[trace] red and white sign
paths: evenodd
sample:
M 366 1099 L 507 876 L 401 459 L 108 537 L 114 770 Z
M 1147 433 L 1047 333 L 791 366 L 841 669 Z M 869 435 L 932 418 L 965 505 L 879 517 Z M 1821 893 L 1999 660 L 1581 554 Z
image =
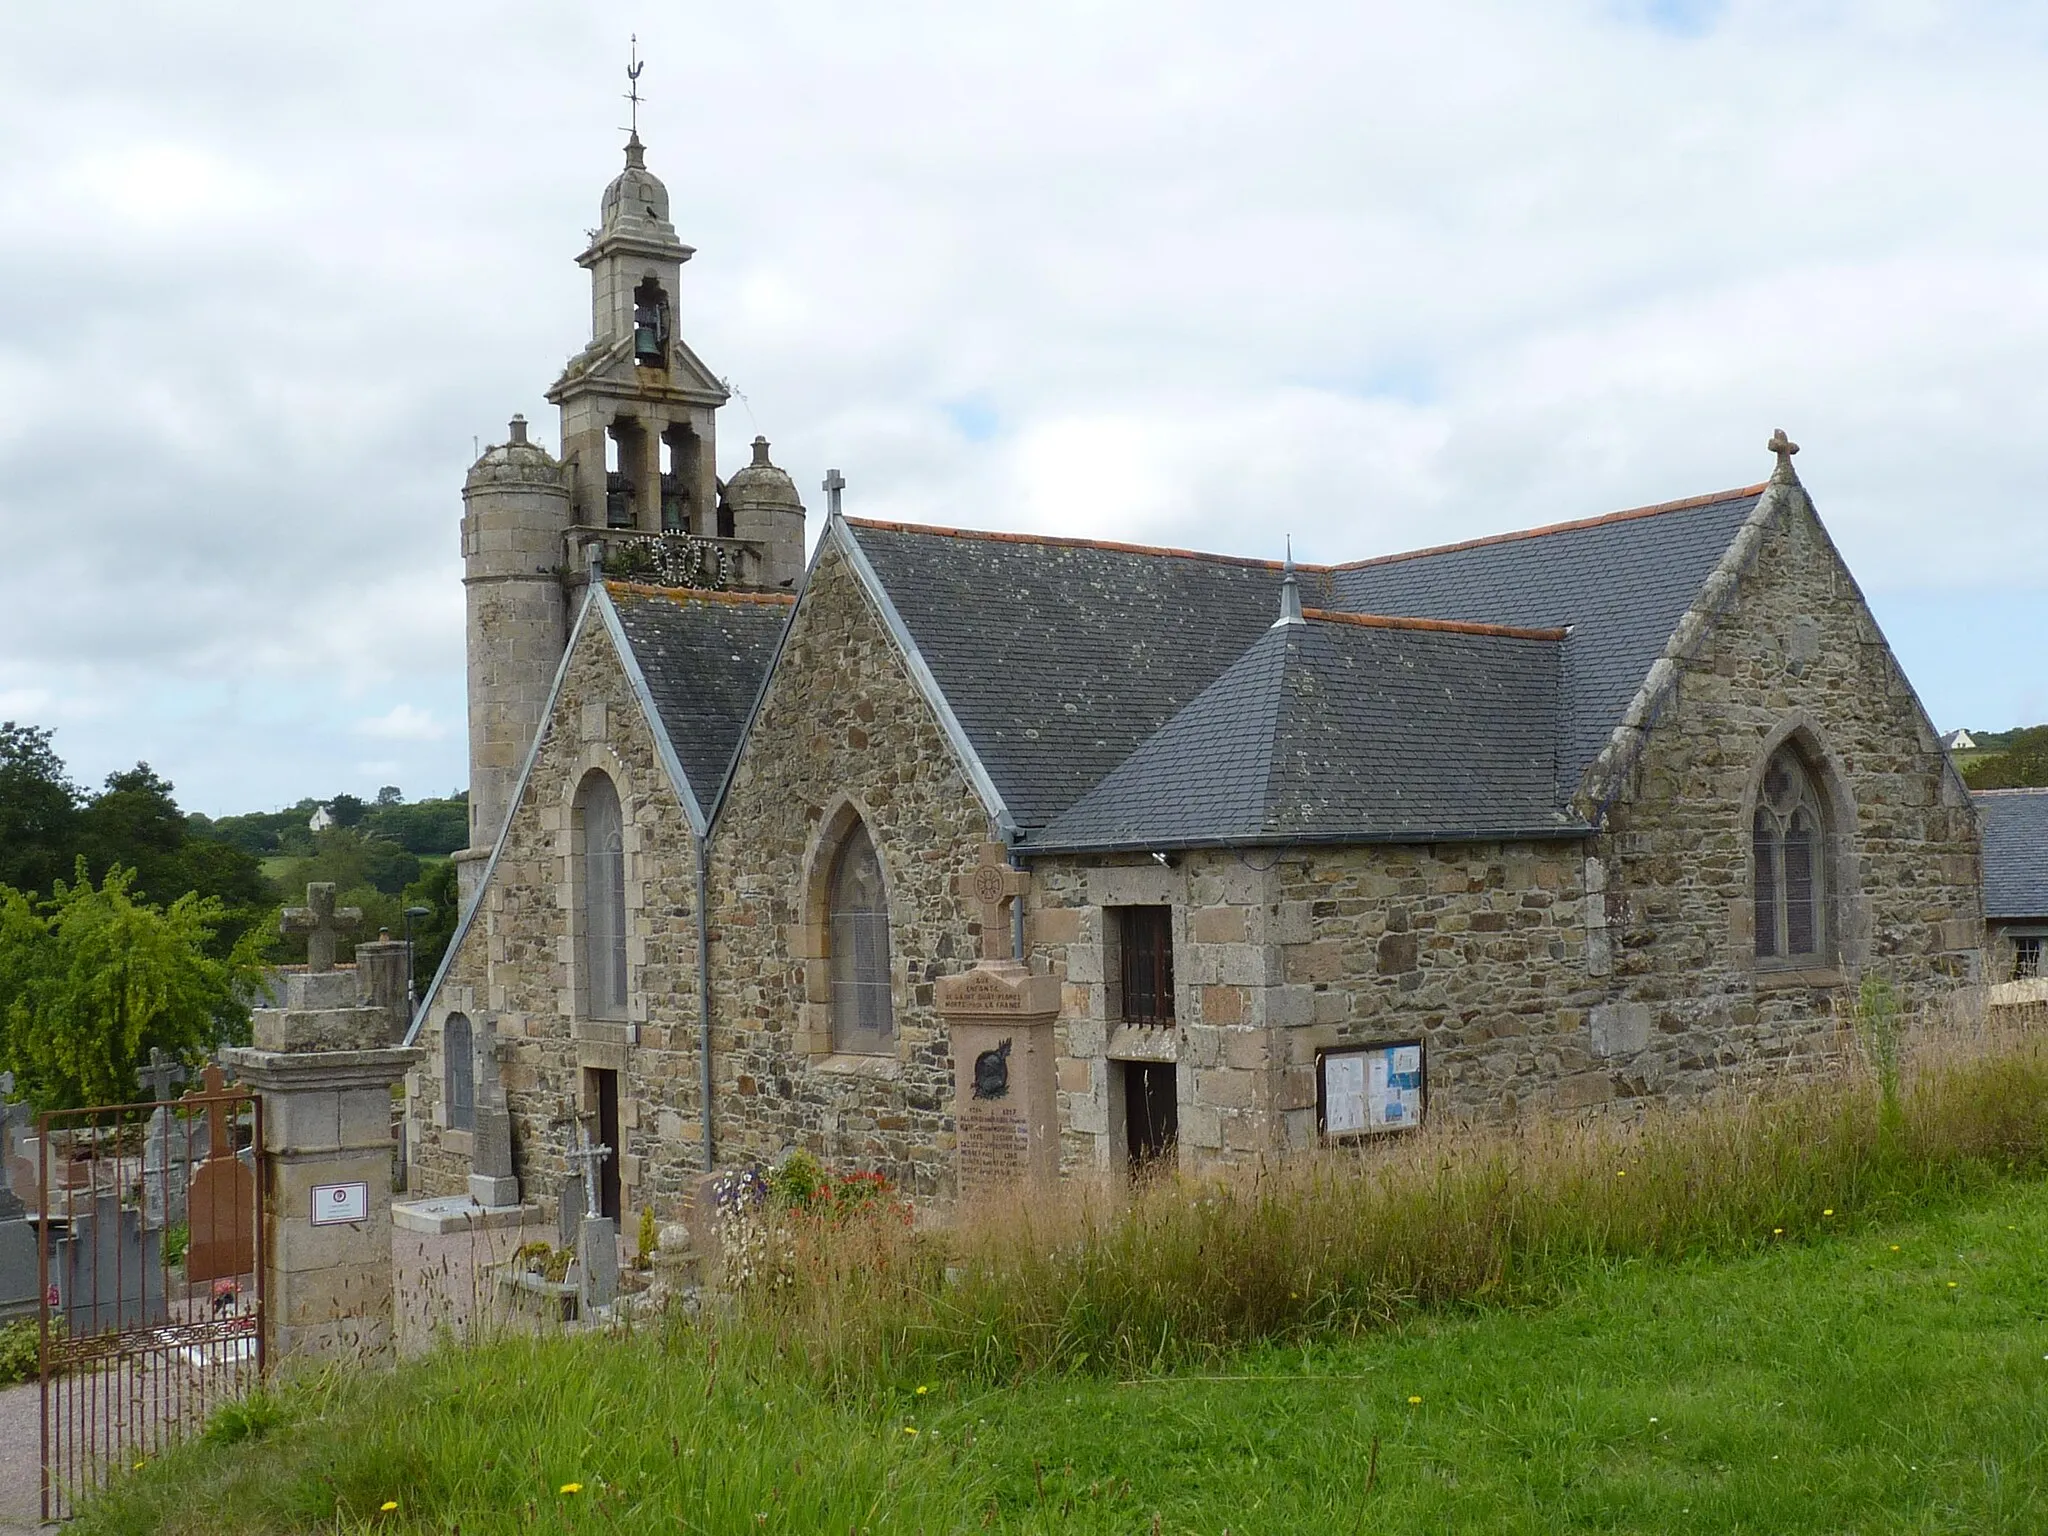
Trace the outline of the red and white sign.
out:
M 311 1221 L 313 1225 L 353 1224 L 368 1219 L 368 1182 L 335 1184 L 315 1184 L 312 1189 L 312 1212 Z

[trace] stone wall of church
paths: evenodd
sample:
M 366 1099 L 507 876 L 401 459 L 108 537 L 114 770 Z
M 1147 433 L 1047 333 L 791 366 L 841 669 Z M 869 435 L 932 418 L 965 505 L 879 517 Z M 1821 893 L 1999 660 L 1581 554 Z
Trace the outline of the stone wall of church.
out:
M 775 1161 L 789 1148 L 804 1147 L 836 1166 L 878 1169 L 921 1197 L 947 1192 L 953 1181 L 952 1069 L 946 1030 L 933 1008 L 935 980 L 972 963 L 979 928 L 952 890 L 952 879 L 977 861 L 989 819 L 933 713 L 841 554 L 829 547 L 816 566 L 740 762 L 713 844 L 710 868 L 718 1161 Z M 833 1054 L 823 927 L 824 876 L 839 838 L 856 814 L 866 823 L 883 869 L 890 911 L 895 1046 L 887 1056 Z
M 1612 1039 L 1626 1046 L 1606 1062 L 1615 1094 L 1702 1092 L 1734 1072 L 1808 1063 L 1843 1043 L 1838 1013 L 1853 1006 L 1859 974 L 1887 976 L 1913 1005 L 1936 1004 L 1980 966 L 1983 937 L 1978 837 L 1972 808 L 1912 690 L 1806 500 L 1797 491 L 1768 531 L 1729 608 L 1712 625 L 1657 719 L 1598 843 L 1595 967 L 1608 993 Z M 1749 815 L 1755 784 L 1770 746 L 1793 727 L 1803 727 L 1822 750 L 1826 777 L 1852 807 L 1835 830 L 1830 917 L 1841 964 L 1816 970 L 1778 971 L 1755 961 Z
M 1119 1076 L 1126 1061 L 1177 1062 L 1181 1158 L 1190 1167 L 1238 1163 L 1315 1144 L 1319 1050 L 1418 1039 L 1425 1043 L 1431 1114 L 1483 1117 L 1542 1107 L 1570 1108 L 1611 1096 L 1588 1044 L 1588 1010 L 1603 997 L 1586 979 L 1580 843 L 1333 847 L 1308 850 L 1190 851 L 1163 867 L 1149 860 L 1098 864 L 1067 858 L 1038 860 L 1030 930 L 1036 964 L 1065 972 L 1060 1064 L 1065 1167 L 1110 1169 L 1125 1156 Z M 1177 1027 L 1165 1029 L 1118 1023 L 1114 980 L 1116 907 L 1145 904 L 1173 905 Z
M 551 1207 L 568 1171 L 564 1153 L 570 1110 L 592 1111 L 585 1067 L 619 1073 L 622 1195 L 627 1215 L 650 1203 L 663 1220 L 679 1212 L 700 1170 L 694 841 L 610 636 L 593 614 L 578 642 L 480 911 L 460 946 L 420 1034 L 429 1056 L 412 1079 L 412 1188 L 426 1194 L 461 1192 L 469 1171 L 469 1137 L 446 1127 L 440 1027 L 450 1011 L 496 1017 L 523 1196 Z M 607 772 L 618 790 L 623 811 L 629 1007 L 625 1022 L 579 1017 L 572 806 L 577 787 L 593 768 Z

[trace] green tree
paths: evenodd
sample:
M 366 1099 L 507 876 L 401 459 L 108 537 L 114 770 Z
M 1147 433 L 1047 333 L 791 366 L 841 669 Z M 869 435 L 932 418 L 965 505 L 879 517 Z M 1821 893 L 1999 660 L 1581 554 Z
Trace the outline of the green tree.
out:
M 141 762 L 134 769 L 109 775 L 104 790 L 87 802 L 77 817 L 77 850 L 95 872 L 121 867 L 132 872 L 131 896 L 164 905 L 190 892 L 217 899 L 223 905 L 214 940 L 214 957 L 225 959 L 246 932 L 268 924 L 275 903 L 258 858 L 225 842 L 194 836 L 189 820 L 178 808 L 173 797 L 174 786 Z
M 217 899 L 187 893 L 163 908 L 134 900 L 129 873 L 117 868 L 95 889 L 81 857 L 73 883 L 56 880 L 51 898 L 40 902 L 13 888 L 0 887 L 0 1038 L 8 1065 L 31 1100 L 42 1109 L 127 1101 L 138 1096 L 137 1067 L 153 1046 L 190 1061 L 224 1043 L 247 1040 L 249 996 L 258 978 L 255 935 L 248 935 L 223 959 L 209 953 L 223 909 Z
M 415 982 L 421 996 L 439 968 L 451 941 L 460 915 L 458 873 L 454 861 L 443 859 L 429 865 L 419 879 L 405 888 L 401 901 L 405 907 L 425 906 L 429 911 L 429 917 L 415 920 L 413 928 Z
M 421 801 L 410 804 L 380 804 L 370 809 L 364 818 L 363 827 L 390 839 L 419 856 L 445 856 L 468 845 L 468 806 L 466 796 Z
M 2048 786 L 2048 724 L 2006 733 L 2003 751 L 1974 762 L 1964 769 L 1964 779 L 1973 789 L 1994 789 Z
M 342 828 L 352 828 L 361 823 L 367 810 L 365 803 L 358 797 L 345 793 L 334 796 L 327 804 L 328 811 L 335 825 Z
M 51 731 L 8 721 L 0 725 L 0 883 L 24 891 L 46 891 L 70 866 L 75 853 L 80 796 L 53 747 Z

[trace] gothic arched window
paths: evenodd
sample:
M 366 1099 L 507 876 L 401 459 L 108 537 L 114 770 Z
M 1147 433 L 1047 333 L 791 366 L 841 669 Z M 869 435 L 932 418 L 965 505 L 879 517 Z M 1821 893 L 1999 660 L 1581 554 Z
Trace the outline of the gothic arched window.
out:
M 1765 768 L 1752 825 L 1755 905 L 1755 953 L 1760 960 L 1821 960 L 1827 951 L 1825 878 L 1827 833 L 1823 804 L 1808 770 L 1790 746 L 1774 754 Z
M 626 1013 L 627 970 L 622 809 L 615 787 L 604 773 L 591 773 L 578 794 L 582 865 L 580 890 L 583 927 L 584 998 L 589 1018 L 623 1018 Z
M 865 825 L 855 821 L 836 854 L 829 882 L 829 961 L 831 988 L 832 1043 L 834 1051 L 875 1054 L 887 1052 L 893 1044 L 893 1008 L 890 977 L 890 938 L 888 909 L 879 861 Z
M 448 1129 L 466 1131 L 473 1130 L 475 1109 L 473 1036 L 470 1022 L 464 1014 L 458 1012 L 447 1015 L 442 1028 L 446 1119 Z

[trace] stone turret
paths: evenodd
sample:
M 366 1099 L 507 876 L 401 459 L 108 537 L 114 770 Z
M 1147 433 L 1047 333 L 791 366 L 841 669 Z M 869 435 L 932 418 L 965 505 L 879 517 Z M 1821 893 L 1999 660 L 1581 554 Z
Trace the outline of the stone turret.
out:
M 805 510 L 791 477 L 770 462 L 768 439 L 757 434 L 752 443 L 752 460 L 726 483 L 725 496 L 735 538 L 759 544 L 763 551 L 761 586 L 791 588 L 803 571 Z
M 470 848 L 457 856 L 461 896 L 466 903 L 509 811 L 509 799 L 525 754 L 536 733 L 566 641 L 566 604 L 563 580 L 564 539 L 571 521 L 569 482 L 563 466 L 542 447 L 528 440 L 525 419 L 513 416 L 507 442 L 491 446 L 470 469 L 465 481 L 462 529 L 467 614 Z

